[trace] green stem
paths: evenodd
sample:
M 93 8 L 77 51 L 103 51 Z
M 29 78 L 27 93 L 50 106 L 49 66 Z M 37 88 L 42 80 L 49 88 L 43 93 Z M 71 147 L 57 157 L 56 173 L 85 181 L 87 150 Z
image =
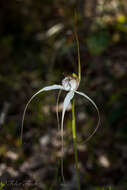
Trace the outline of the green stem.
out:
M 78 190 L 80 190 L 80 180 L 78 166 L 78 161 L 77 146 L 76 132 L 75 117 L 75 107 L 74 98 L 72 101 L 72 129 L 73 141 L 74 149 L 75 163 L 77 177 L 78 185 Z
M 80 82 L 81 79 L 81 68 L 80 55 L 79 42 L 77 32 L 75 30 L 75 36 L 77 45 L 78 57 L 78 76 Z

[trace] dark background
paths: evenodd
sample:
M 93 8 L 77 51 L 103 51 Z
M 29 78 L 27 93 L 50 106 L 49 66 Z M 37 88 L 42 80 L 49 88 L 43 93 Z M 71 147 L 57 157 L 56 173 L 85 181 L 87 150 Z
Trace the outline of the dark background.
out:
M 1 189 L 13 189 L 24 190 L 33 189 L 52 190 L 56 189 L 67 190 L 72 190 L 77 189 L 75 176 L 73 147 L 71 131 L 71 111 L 68 110 L 65 116 L 64 127 L 65 131 L 64 136 L 64 148 L 65 152 L 64 159 L 64 174 L 67 186 L 61 186 L 61 175 L 59 162 L 61 153 L 61 147 L 60 134 L 57 129 L 56 111 L 56 104 L 57 92 L 53 91 L 38 95 L 32 102 L 27 111 L 24 124 L 23 145 L 21 146 L 20 141 L 21 121 L 24 108 L 27 102 L 32 95 L 40 89 L 46 86 L 54 84 L 61 84 L 61 80 L 66 76 L 78 71 L 77 70 L 77 51 L 73 33 L 75 25 L 79 37 L 81 60 L 82 74 L 82 78 L 79 90 L 84 92 L 92 98 L 98 106 L 101 114 L 101 125 L 98 131 L 87 144 L 78 144 L 79 168 L 82 190 L 101 190 L 105 189 L 120 190 L 127 190 L 127 3 L 123 0 L 68 0 L 70 1 L 60 0 L 1 0 L 0 3 L 0 173 Z M 78 140 L 84 140 L 94 129 L 97 121 L 97 117 L 96 113 L 89 103 L 79 96 L 76 96 L 76 119 Z M 62 93 L 60 100 L 59 113 L 61 114 L 63 100 L 66 93 Z M 77 22 L 74 21 L 74 10 L 77 9 Z

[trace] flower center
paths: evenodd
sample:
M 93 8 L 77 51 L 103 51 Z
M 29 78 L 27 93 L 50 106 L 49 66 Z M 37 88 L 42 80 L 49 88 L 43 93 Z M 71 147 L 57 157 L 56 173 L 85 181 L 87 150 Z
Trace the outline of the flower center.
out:
M 68 76 L 70 77 L 65 77 L 62 81 L 62 85 L 65 90 L 68 91 L 73 90 L 77 90 L 78 86 L 79 86 L 79 82 L 78 79 L 74 78 L 76 77 L 72 77 Z

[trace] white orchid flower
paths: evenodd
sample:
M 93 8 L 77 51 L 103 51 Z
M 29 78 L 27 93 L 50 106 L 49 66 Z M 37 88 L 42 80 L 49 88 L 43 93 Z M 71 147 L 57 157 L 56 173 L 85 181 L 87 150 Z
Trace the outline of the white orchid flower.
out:
M 69 76 L 64 78 L 62 81 L 62 85 L 58 85 L 56 84 L 49 86 L 45 87 L 41 89 L 36 93 L 32 96 L 26 105 L 25 109 L 24 109 L 22 121 L 21 138 L 21 140 L 22 142 L 23 127 L 25 115 L 27 109 L 29 104 L 30 104 L 30 103 L 35 97 L 36 96 L 40 93 L 45 92 L 43 91 L 58 90 L 62 90 L 67 91 L 67 94 L 64 100 L 62 113 L 61 126 L 61 132 L 62 142 L 63 140 L 63 130 L 64 116 L 68 106 L 73 98 L 75 94 L 77 94 L 84 97 L 85 98 L 90 102 L 92 103 L 92 104 L 95 108 L 97 112 L 98 116 L 98 120 L 97 125 L 93 132 L 87 139 L 87 141 L 91 138 L 96 131 L 99 125 L 100 121 L 100 116 L 98 107 L 96 105 L 92 99 L 88 97 L 85 93 L 77 91 L 79 84 L 79 78 L 74 74 L 73 76 Z
M 71 101 L 72 100 L 72 131 L 74 143 L 75 164 L 76 166 L 77 175 L 78 185 L 78 190 L 80 190 L 80 181 L 78 171 L 78 159 L 77 154 L 76 137 L 75 118 L 74 105 L 74 101 L 71 99 L 73 99 L 74 95 L 77 94 L 84 97 L 86 99 L 93 105 L 97 112 L 98 117 L 98 121 L 96 126 L 94 130 L 90 136 L 85 140 L 85 142 L 87 141 L 94 135 L 98 128 L 100 123 L 100 117 L 99 110 L 97 106 L 92 99 L 85 94 L 85 93 L 77 91 L 81 78 L 81 69 L 80 58 L 79 43 L 78 36 L 76 32 L 76 30 L 74 34 L 76 39 L 78 58 L 78 77 L 75 73 L 71 76 L 65 77 L 62 81 L 62 85 L 58 85 L 56 84 L 49 86 L 47 86 L 41 89 L 33 95 L 27 103 L 24 110 L 22 119 L 21 136 L 21 144 L 22 142 L 23 128 L 25 115 L 27 110 L 28 106 L 33 99 L 39 94 L 46 91 L 55 90 L 60 90 L 58 94 L 56 112 L 57 110 L 57 116 L 58 128 L 59 126 L 58 108 L 58 104 L 61 91 L 63 90 L 67 92 L 67 94 L 64 100 L 63 105 L 62 115 L 61 124 L 61 132 L 62 150 L 62 157 L 63 155 L 63 128 L 65 112 L 66 112 L 67 108 Z M 64 183 L 65 182 L 63 172 L 63 159 L 61 159 L 61 172 Z

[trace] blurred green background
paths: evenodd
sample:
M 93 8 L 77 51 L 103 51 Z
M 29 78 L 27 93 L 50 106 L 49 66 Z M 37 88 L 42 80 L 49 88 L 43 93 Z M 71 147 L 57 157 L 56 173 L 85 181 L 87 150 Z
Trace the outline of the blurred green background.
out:
M 20 147 L 20 135 L 22 114 L 25 106 L 30 97 L 37 91 L 45 86 L 56 84 L 61 84 L 61 80 L 66 76 L 78 71 L 77 70 L 77 49 L 73 33 L 75 24 L 79 38 L 81 59 L 82 75 L 82 80 L 78 91 L 84 92 L 94 100 L 99 108 L 101 116 L 101 125 L 98 131 L 87 144 L 78 144 L 79 166 L 82 190 L 106 190 L 111 188 L 113 190 L 127 190 L 127 84 L 127 4 L 125 0 L 72 0 L 68 1 L 62 0 L 5 0 L 1 0 L 0 6 L 0 92 L 0 175 L 1 189 L 18 190 L 27 189 L 46 190 L 68 190 L 77 190 L 76 183 L 74 164 L 73 146 L 71 132 L 71 112 L 69 107 L 65 116 L 64 129 L 64 148 L 65 152 L 64 157 L 64 174 L 67 185 L 61 186 L 61 175 L 59 163 L 61 152 L 61 147 L 60 134 L 57 129 L 56 110 L 56 104 L 57 92 L 53 91 L 38 95 L 32 102 L 27 111 L 25 119 L 23 138 L 23 145 Z M 97 115 L 93 108 L 82 98 L 76 95 L 76 119 L 78 139 L 83 141 L 94 130 L 97 120 Z M 65 92 L 61 94 L 59 108 L 59 113 L 61 114 L 63 100 L 65 96 Z M 74 10 L 77 9 L 77 22 L 74 21 Z

